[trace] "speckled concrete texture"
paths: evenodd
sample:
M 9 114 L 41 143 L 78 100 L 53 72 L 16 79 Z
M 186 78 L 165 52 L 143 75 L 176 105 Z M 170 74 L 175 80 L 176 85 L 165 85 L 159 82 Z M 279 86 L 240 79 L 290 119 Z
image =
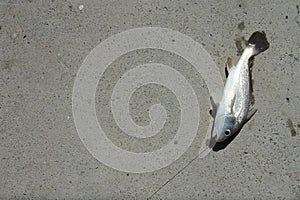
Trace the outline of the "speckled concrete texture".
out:
M 146 1 L 48 0 L 0 0 L 0 133 L 0 199 L 147 199 L 152 195 L 151 199 L 286 199 L 293 200 L 300 199 L 300 36 L 300 2 L 296 0 L 286 1 L 268 1 L 254 2 L 238 0 L 234 1 Z M 140 50 L 129 53 L 115 61 L 100 80 L 96 96 L 96 110 L 101 110 L 110 94 L 117 76 L 138 63 L 151 62 L 160 62 L 181 70 L 195 90 L 200 103 L 201 120 L 197 136 L 189 149 L 176 161 L 167 167 L 153 172 L 139 174 L 117 171 L 101 163 L 90 154 L 81 141 L 76 130 L 72 114 L 72 89 L 76 75 L 84 59 L 97 44 L 113 35 L 132 28 L 153 26 L 173 29 L 189 36 L 204 46 L 215 62 L 224 78 L 224 63 L 229 55 L 236 63 L 240 37 L 248 38 L 254 31 L 265 30 L 270 43 L 270 48 L 256 58 L 253 70 L 255 105 L 258 111 L 252 120 L 246 124 L 239 135 L 222 151 L 212 152 L 205 158 L 195 160 L 173 178 L 198 152 L 210 119 L 208 112 L 210 105 L 208 90 L 200 74 L 195 71 L 192 66 L 179 56 L 157 50 Z M 140 125 L 146 125 L 150 121 L 147 110 L 151 104 L 159 102 L 167 108 L 169 120 L 162 133 L 151 139 L 139 141 L 117 131 L 109 110 L 97 113 L 98 118 L 108 133 L 108 137 L 117 145 L 129 151 L 143 152 L 162 147 L 175 134 L 180 116 L 179 104 L 172 92 L 165 88 L 155 85 L 148 85 L 133 93 L 131 104 L 131 113 L 135 122 Z

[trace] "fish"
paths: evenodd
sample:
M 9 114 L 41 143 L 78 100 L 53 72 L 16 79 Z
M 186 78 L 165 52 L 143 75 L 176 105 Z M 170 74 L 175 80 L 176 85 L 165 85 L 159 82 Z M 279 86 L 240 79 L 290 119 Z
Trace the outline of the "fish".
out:
M 224 141 L 240 131 L 244 124 L 248 122 L 258 110 L 253 108 L 250 104 L 252 92 L 252 85 L 251 70 L 253 65 L 254 57 L 268 49 L 270 45 L 267 39 L 265 32 L 261 31 L 256 31 L 251 35 L 241 56 L 236 65 L 232 65 L 231 59 L 228 59 L 226 68 L 225 69 L 227 79 L 226 80 L 221 101 L 217 105 L 211 97 L 212 108 L 211 114 L 214 119 L 209 146 L 209 148 L 213 148 L 216 144 Z

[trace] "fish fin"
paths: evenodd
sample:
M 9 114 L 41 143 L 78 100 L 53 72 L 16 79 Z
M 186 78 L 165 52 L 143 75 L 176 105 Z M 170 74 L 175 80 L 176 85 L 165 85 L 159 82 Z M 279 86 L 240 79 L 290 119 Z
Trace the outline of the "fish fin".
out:
M 261 31 L 263 32 L 255 31 L 251 36 L 248 41 L 248 46 L 253 47 L 254 49 L 254 55 L 256 55 L 268 49 L 269 47 L 269 43 L 266 37 L 266 36 L 265 32 Z
M 248 122 L 255 114 L 257 111 L 258 110 L 253 108 L 249 110 L 247 117 L 245 120 L 244 124 Z
M 231 101 L 230 109 L 231 113 L 235 113 L 234 112 L 233 110 L 236 99 L 236 93 L 234 93 L 233 99 Z
M 226 64 L 229 69 L 231 69 L 232 65 L 233 67 L 232 59 L 233 58 L 229 57 L 228 56 Z
M 212 118 L 215 118 L 217 110 L 218 104 L 216 104 L 211 96 L 210 95 L 210 100 L 212 108 L 212 109 L 209 110 L 209 114 L 210 114 Z
M 233 65 L 232 62 L 232 58 L 228 57 L 225 65 L 225 72 L 226 78 L 227 78 L 229 74 L 229 70 L 231 69 Z

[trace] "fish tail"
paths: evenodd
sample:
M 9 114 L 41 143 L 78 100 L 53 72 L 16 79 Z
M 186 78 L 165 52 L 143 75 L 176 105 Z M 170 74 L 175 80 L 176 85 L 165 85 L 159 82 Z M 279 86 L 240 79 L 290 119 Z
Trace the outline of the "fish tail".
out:
M 269 43 L 266 37 L 266 35 L 264 31 L 261 32 L 257 31 L 252 34 L 248 41 L 248 46 L 249 46 L 254 49 L 254 55 L 256 55 L 262 52 L 263 52 L 269 48 Z

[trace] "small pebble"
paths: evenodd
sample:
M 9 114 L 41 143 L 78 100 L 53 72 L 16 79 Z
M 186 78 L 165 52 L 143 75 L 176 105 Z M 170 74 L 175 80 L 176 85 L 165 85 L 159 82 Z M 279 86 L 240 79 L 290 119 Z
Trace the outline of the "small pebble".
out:
M 12 34 L 11 38 L 12 36 L 12 40 L 13 39 L 17 38 L 18 34 L 19 33 L 15 33 L 13 34 Z
M 79 5 L 78 9 L 79 7 L 79 10 L 83 10 L 84 6 L 83 5 Z

